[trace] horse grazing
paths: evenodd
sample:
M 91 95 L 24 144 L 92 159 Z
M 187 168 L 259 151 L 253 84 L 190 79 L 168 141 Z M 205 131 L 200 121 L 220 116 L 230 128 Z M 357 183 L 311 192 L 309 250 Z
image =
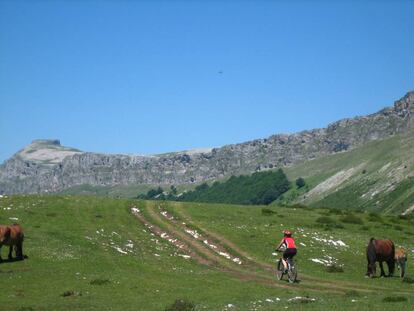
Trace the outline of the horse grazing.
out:
M 395 248 L 394 243 L 390 240 L 378 240 L 371 238 L 369 242 L 366 251 L 367 259 L 368 263 L 367 272 L 366 276 L 373 277 L 376 275 L 376 262 L 378 261 L 380 266 L 381 272 L 381 277 L 385 276 L 383 265 L 384 260 L 388 264 L 389 276 L 393 275 L 395 267 Z
M 8 259 L 12 261 L 12 251 L 14 245 L 16 256 L 19 260 L 23 260 L 23 250 L 22 246 L 23 246 L 24 235 L 21 226 L 17 224 L 12 224 L 14 225 L 8 226 L 0 225 L 0 261 L 2 261 L 1 254 L 1 247 L 4 245 L 11 247 L 9 249 Z
M 395 261 L 397 265 L 398 270 L 400 270 L 400 277 L 403 278 L 405 274 L 406 269 L 407 257 L 407 251 L 403 248 L 397 248 L 395 252 Z

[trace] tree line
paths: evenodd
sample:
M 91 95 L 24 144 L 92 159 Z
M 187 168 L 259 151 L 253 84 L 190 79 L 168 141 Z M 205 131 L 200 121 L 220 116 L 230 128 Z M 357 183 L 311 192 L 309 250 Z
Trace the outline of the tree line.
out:
M 151 190 L 137 197 L 141 199 L 149 199 L 183 201 L 211 203 L 246 204 L 263 205 L 267 205 L 274 201 L 291 188 L 291 184 L 281 168 L 275 171 L 257 172 L 250 175 L 231 176 L 228 180 L 221 182 L 217 181 L 210 185 L 206 183 L 196 186 L 194 190 L 181 193 L 178 192 L 174 185 L 167 191 L 160 187 Z M 304 179 L 300 178 L 295 181 L 297 188 L 302 187 L 305 183 Z

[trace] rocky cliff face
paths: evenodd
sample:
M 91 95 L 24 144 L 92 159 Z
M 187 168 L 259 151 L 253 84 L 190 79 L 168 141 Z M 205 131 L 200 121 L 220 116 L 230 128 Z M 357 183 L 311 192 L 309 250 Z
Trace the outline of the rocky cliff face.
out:
M 231 145 L 197 152 L 180 152 L 154 156 L 134 156 L 91 153 L 61 146 L 58 140 L 37 140 L 17 153 L 10 159 L 0 166 L 0 194 L 55 192 L 77 185 L 86 184 L 103 186 L 137 184 L 173 184 L 192 183 L 221 178 L 232 175 L 288 166 L 325 155 L 350 150 L 371 141 L 385 138 L 414 128 L 414 91 L 395 102 L 394 107 L 386 108 L 372 115 L 341 120 L 321 129 L 316 129 L 293 134 L 278 134 L 265 139 L 259 139 L 244 143 Z

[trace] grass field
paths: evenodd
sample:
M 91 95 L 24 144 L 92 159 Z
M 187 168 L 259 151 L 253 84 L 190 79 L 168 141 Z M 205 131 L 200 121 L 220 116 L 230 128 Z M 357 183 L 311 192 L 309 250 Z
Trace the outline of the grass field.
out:
M 371 235 L 377 238 L 388 237 L 413 252 L 414 220 L 373 214 L 351 214 L 325 209 L 200 204 L 67 196 L 14 196 L 0 199 L 0 223 L 19 222 L 25 229 L 24 253 L 28 256 L 27 260 L 0 263 L 1 290 L 0 303 L 9 310 L 164 310 L 178 299 L 185 299 L 194 303 L 198 310 L 276 310 L 282 308 L 308 310 L 409 310 L 414 300 L 414 285 L 410 282 L 410 267 L 404 283 L 399 277 L 364 279 L 366 264 L 364 248 Z M 271 255 L 284 227 L 295 231 L 299 252 L 297 259 L 300 283 L 292 284 L 275 280 L 273 267 L 277 256 Z M 325 262 L 335 263 L 336 272 L 328 271 Z M 1 254 L 4 260 L 7 254 L 4 246 Z M 294 299 L 299 296 L 311 299 Z

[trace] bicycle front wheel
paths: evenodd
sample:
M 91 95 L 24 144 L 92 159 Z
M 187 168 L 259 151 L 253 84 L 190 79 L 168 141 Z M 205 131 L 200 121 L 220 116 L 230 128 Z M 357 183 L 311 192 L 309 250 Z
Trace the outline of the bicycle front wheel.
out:
M 276 271 L 276 276 L 278 280 L 282 280 L 284 273 L 284 267 L 282 262 L 281 259 L 280 259 L 277 264 Z

